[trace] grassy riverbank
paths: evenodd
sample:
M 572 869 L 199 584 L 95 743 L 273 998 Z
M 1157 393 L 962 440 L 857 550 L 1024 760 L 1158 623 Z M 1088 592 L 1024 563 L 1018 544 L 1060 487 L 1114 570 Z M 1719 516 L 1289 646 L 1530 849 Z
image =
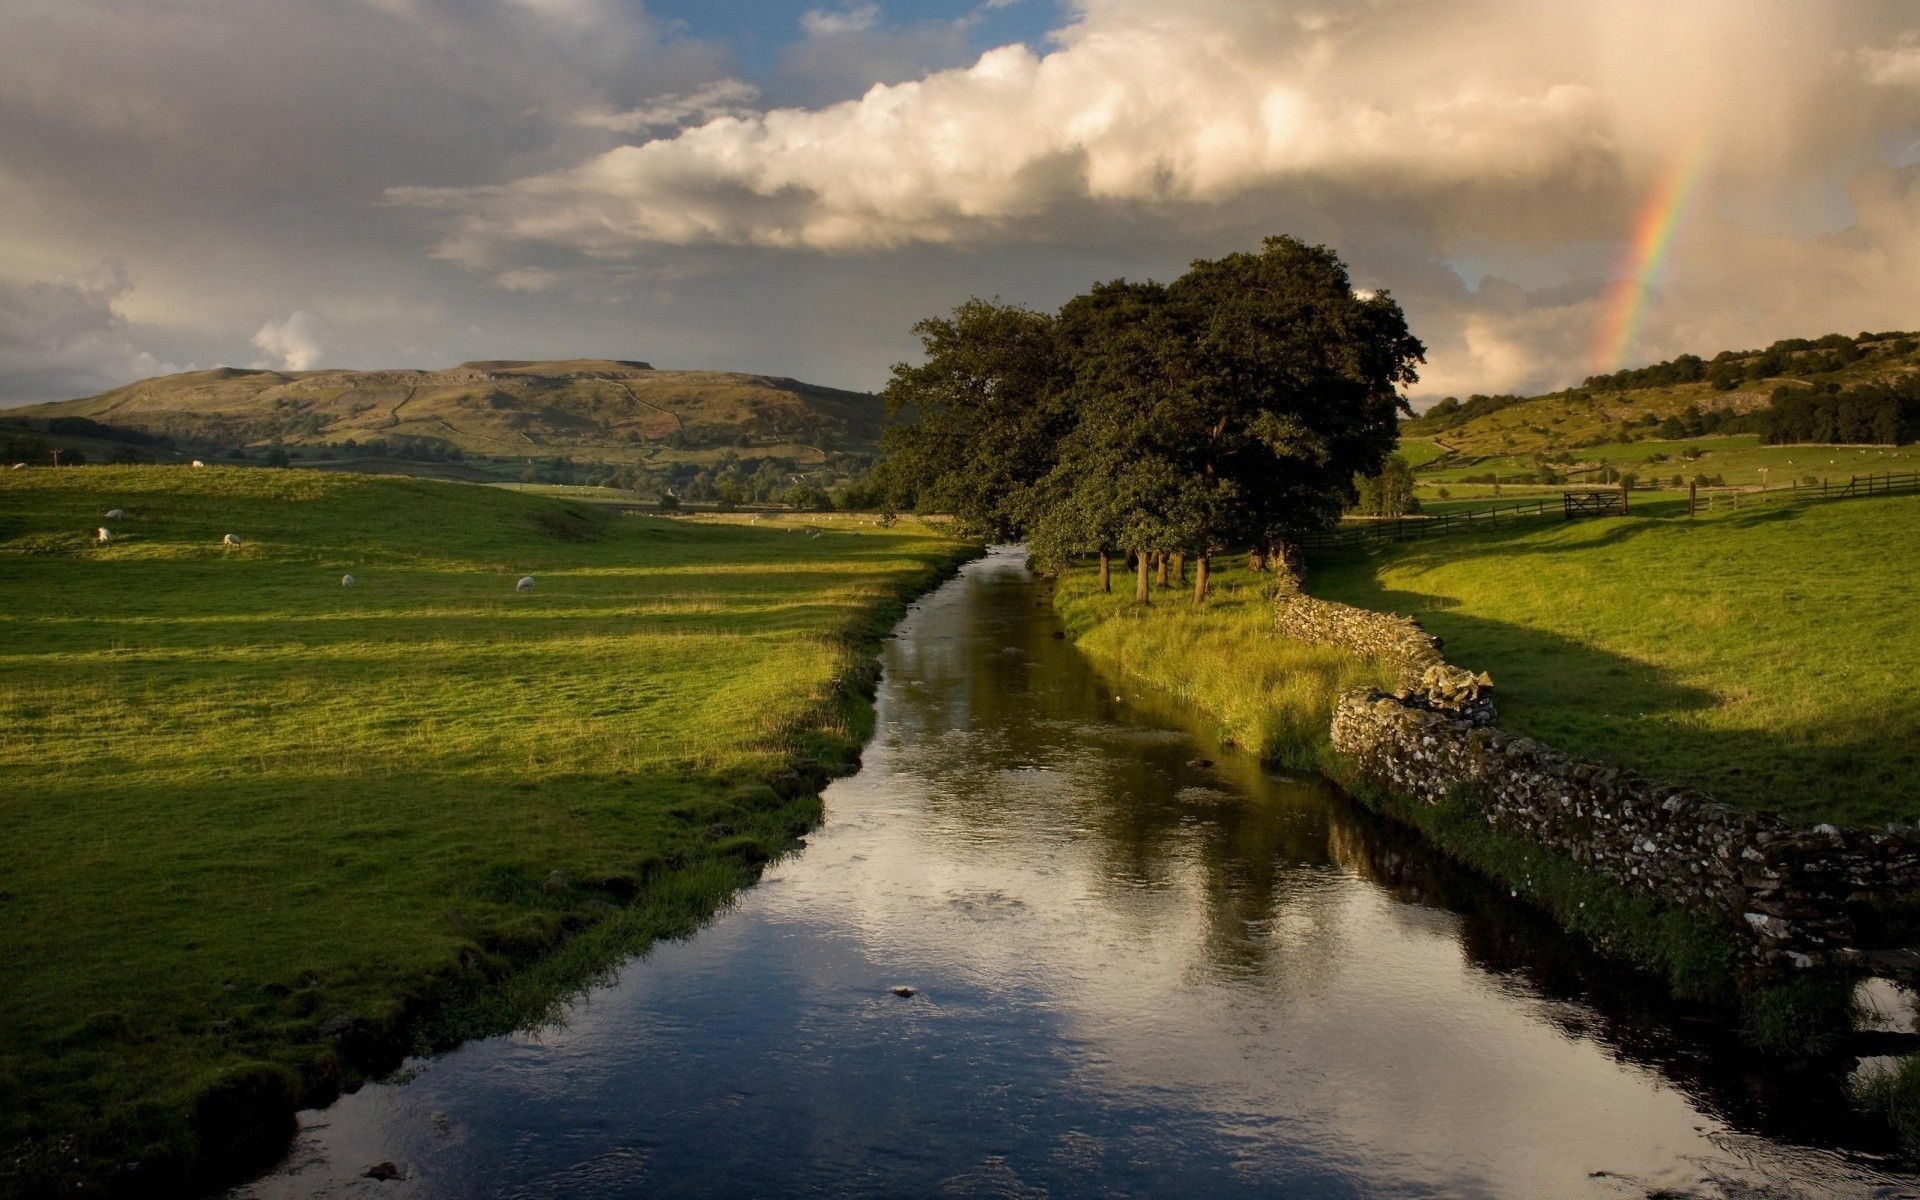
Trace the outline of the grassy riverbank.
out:
M 1193 610 L 1187 588 L 1154 589 L 1154 604 L 1143 610 L 1133 602 L 1133 579 L 1116 577 L 1114 593 L 1099 592 L 1096 572 L 1086 566 L 1069 571 L 1056 582 L 1054 599 L 1070 637 L 1086 654 L 1121 673 L 1163 691 L 1218 722 L 1222 738 L 1273 763 L 1299 770 L 1315 769 L 1326 746 L 1333 704 L 1341 692 L 1359 686 L 1390 686 L 1394 672 L 1339 649 L 1278 640 L 1273 637 L 1272 574 L 1255 572 L 1221 557 L 1212 576 L 1213 593 L 1204 609 Z
M 812 523 L 821 531 L 624 516 L 485 488 L 301 472 L 124 468 L 0 474 L 0 845 L 0 1012 L 0 1174 L 21 1193 L 98 1185 L 113 1164 L 145 1159 L 137 1177 L 153 1187 L 273 1152 L 294 1098 L 312 1103 L 411 1048 L 524 1022 L 621 954 L 696 923 L 818 817 L 817 785 L 852 761 L 864 731 L 871 653 L 907 598 L 940 577 L 967 550 L 930 527 Z
M 1534 525 L 1327 556 L 1313 563 L 1307 588 L 1316 595 L 1379 610 L 1412 614 L 1446 641 L 1448 657 L 1459 665 L 1491 672 L 1497 684 L 1502 724 L 1575 754 L 1632 765 L 1648 774 L 1694 785 L 1726 801 L 1785 812 L 1794 819 L 1859 825 L 1920 819 L 1912 783 L 1920 769 L 1920 697 L 1910 682 L 1920 671 L 1920 609 L 1911 582 L 1920 571 L 1920 497 L 1891 497 L 1667 519 L 1624 518 Z

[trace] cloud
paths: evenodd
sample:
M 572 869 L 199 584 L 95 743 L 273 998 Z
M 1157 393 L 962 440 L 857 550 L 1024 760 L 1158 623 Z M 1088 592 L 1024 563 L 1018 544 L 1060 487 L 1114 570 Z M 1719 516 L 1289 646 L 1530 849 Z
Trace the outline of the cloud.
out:
M 1859 56 L 1866 69 L 1866 77 L 1873 84 L 1886 87 L 1920 87 L 1920 37 L 1910 35 L 1900 39 L 1899 43 L 1890 47 L 1869 47 L 1862 50 Z
M 322 331 L 319 320 L 310 313 L 296 310 L 283 320 L 269 320 L 256 331 L 252 339 L 253 345 L 271 357 L 258 365 L 294 371 L 305 371 L 315 366 L 323 353 L 319 340 Z
M 69 398 L 95 393 L 141 377 L 178 369 L 162 362 L 131 343 L 127 323 L 114 306 L 131 290 L 131 279 L 122 263 L 110 259 L 86 274 L 18 284 L 0 282 L 0 405 Z
M 881 11 L 877 4 L 868 3 L 846 6 L 839 10 L 811 9 L 800 18 L 800 28 L 809 37 L 828 37 L 871 30 L 879 23 Z
M 1138 205 L 1209 204 L 1274 183 L 1328 181 L 1380 191 L 1458 187 L 1528 188 L 1553 180 L 1602 179 L 1613 168 L 1602 99 L 1588 81 L 1517 81 L 1499 88 L 1468 73 L 1398 98 L 1313 86 L 1334 53 L 1328 34 L 1212 4 L 1182 18 L 1129 10 L 1070 29 L 1064 48 L 1042 56 L 1019 44 L 991 50 L 969 66 L 870 90 L 860 99 L 822 108 L 717 119 L 667 138 L 616 148 L 575 167 L 493 187 L 397 189 L 396 200 L 453 212 L 468 239 L 545 240 L 600 257 L 647 245 L 715 243 L 831 251 L 869 251 L 915 242 L 962 243 L 1026 238 L 1058 232 L 1039 218 L 1080 201 Z
M 1677 157 L 1701 146 L 1701 183 L 1633 353 L 1642 360 L 1836 328 L 1911 325 L 1916 308 L 1904 176 L 1920 136 L 1920 25 L 1909 0 L 1548 3 L 1501 0 L 1062 0 L 1056 29 L 996 21 L 977 3 L 949 20 L 866 12 L 870 0 L 819 0 L 749 20 L 736 48 L 651 17 L 639 0 L 144 0 L 17 0 L 0 6 L 0 252 L 16 331 L 20 290 L 112 257 L 141 281 L 103 301 L 70 291 L 50 311 L 87 314 L 34 335 L 41 349 L 0 358 L 0 396 L 71 394 L 119 381 L 138 361 L 287 361 L 288 346 L 254 347 L 253 334 L 302 335 L 340 366 L 589 353 L 793 374 L 868 388 L 915 348 L 909 325 L 976 292 L 1051 307 L 1099 278 L 1161 276 L 1280 231 L 1333 245 L 1367 288 L 1391 288 L 1432 350 L 1421 394 L 1549 386 L 1583 377 L 1636 214 Z M 1027 41 L 979 53 L 987 28 Z
M 728 78 L 715 81 L 690 92 L 653 97 L 638 107 L 624 111 L 592 110 L 575 116 L 576 123 L 621 134 L 639 133 L 662 127 L 708 122 L 723 116 L 750 117 L 753 111 L 746 107 L 760 95 L 757 88 L 740 80 Z

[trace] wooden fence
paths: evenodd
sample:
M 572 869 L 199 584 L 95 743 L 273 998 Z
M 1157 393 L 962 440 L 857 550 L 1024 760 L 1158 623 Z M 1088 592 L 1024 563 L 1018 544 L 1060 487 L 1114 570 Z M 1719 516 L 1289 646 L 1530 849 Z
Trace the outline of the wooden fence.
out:
M 1416 540 L 1475 529 L 1563 515 L 1563 505 L 1543 498 L 1535 501 L 1437 515 L 1374 519 L 1345 523 L 1331 530 L 1312 533 L 1302 539 L 1302 547 L 1310 552 L 1390 541 Z
M 1302 548 L 1310 552 L 1381 543 L 1417 540 L 1554 516 L 1569 520 L 1579 516 L 1617 515 L 1627 511 L 1627 501 L 1621 489 L 1602 492 L 1566 492 L 1557 503 L 1544 499 L 1475 511 L 1346 522 L 1332 530 L 1311 533 L 1302 539 Z M 1852 477 L 1844 484 L 1823 480 L 1816 485 L 1798 481 L 1782 487 L 1690 489 L 1689 512 L 1777 503 L 1796 503 L 1887 495 L 1920 493 L 1920 472 L 1890 473 Z
M 1705 511 L 1773 503 L 1795 503 L 1920 492 L 1920 472 L 1851 476 L 1845 485 L 1823 479 L 1817 484 L 1797 481 L 1782 487 L 1757 489 L 1724 488 L 1705 491 L 1690 491 L 1689 505 L 1690 511 Z

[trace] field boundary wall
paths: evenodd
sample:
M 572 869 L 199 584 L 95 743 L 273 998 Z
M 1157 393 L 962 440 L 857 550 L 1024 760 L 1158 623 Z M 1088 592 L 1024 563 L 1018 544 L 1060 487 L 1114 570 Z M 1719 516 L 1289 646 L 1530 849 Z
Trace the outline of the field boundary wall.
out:
M 1490 679 L 1447 664 L 1439 641 L 1412 619 L 1308 597 L 1285 570 L 1275 609 L 1276 635 L 1340 647 L 1399 668 L 1395 690 L 1359 689 L 1341 696 L 1332 717 L 1331 744 L 1371 783 L 1428 806 L 1467 796 L 1492 828 L 1533 841 L 1666 904 L 1677 905 L 1730 929 L 1757 967 L 1780 970 L 1833 965 L 1890 966 L 1896 973 L 1911 974 L 1920 955 L 1877 944 L 1873 909 L 1920 900 L 1920 828 L 1894 825 L 1878 831 L 1844 830 L 1825 824 L 1800 829 L 1777 815 L 1725 804 L 1692 789 L 1648 779 L 1628 769 L 1575 758 L 1537 741 L 1497 728 Z

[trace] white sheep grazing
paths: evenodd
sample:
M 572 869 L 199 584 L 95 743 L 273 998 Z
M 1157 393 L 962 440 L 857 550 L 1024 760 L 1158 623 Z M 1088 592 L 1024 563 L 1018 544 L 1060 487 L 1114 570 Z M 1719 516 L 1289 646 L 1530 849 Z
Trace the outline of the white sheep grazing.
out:
M 191 466 L 194 468 L 203 468 L 206 464 L 201 460 L 196 459 L 191 461 Z
M 12 465 L 11 470 L 19 470 L 27 468 L 28 464 L 24 462 L 17 462 Z
M 224 546 L 237 547 L 241 545 L 241 541 L 235 534 L 229 533 L 223 536 L 222 543 Z
M 123 509 L 115 508 L 108 511 L 104 514 L 105 519 L 114 520 L 124 519 L 126 515 Z
M 521 577 L 516 584 L 516 591 L 521 592 L 526 592 L 532 590 L 535 585 L 535 580 L 531 575 Z
M 341 584 L 342 588 L 350 589 L 354 587 L 356 582 L 354 577 L 351 573 L 342 575 Z
M 113 535 L 110 530 L 104 527 L 97 528 L 96 540 L 100 543 L 107 543 L 113 541 Z

